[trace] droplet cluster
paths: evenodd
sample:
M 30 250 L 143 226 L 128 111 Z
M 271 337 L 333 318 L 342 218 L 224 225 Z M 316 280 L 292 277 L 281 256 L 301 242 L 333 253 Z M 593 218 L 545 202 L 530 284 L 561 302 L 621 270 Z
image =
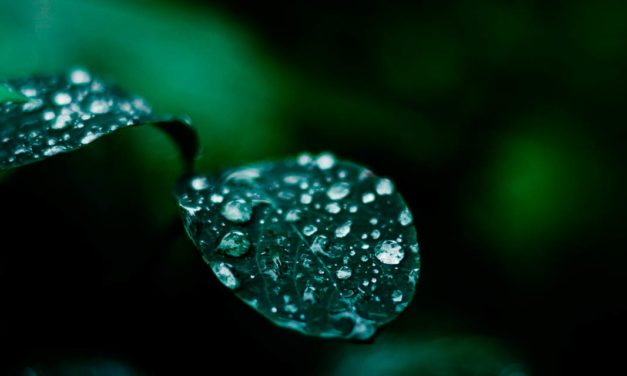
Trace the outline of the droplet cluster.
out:
M 420 265 L 418 247 L 412 214 L 390 179 L 378 177 L 361 166 L 338 160 L 330 153 L 315 155 L 304 153 L 293 159 L 254 165 L 228 171 L 214 181 L 202 176 L 192 177 L 180 184 L 177 194 L 187 230 L 220 281 L 250 305 L 279 325 L 317 336 L 365 339 L 373 335 L 377 327 L 391 321 L 407 306 L 413 295 Z
M 151 109 L 143 99 L 127 95 L 115 87 L 107 85 L 83 69 L 75 69 L 64 75 L 13 80 L 3 83 L 14 91 L 27 97 L 27 102 L 8 102 L 0 103 L 0 169 L 22 165 L 61 153 L 71 151 L 94 141 L 100 137 L 117 129 L 149 121 L 151 116 Z

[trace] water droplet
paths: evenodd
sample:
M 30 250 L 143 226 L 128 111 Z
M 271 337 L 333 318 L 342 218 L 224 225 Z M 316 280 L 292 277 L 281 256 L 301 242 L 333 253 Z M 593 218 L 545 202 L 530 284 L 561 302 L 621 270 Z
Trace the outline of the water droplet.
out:
M 304 204 L 308 204 L 312 202 L 312 196 L 308 194 L 302 194 L 300 200 L 301 203 Z
M 364 193 L 362 197 L 362 202 L 365 204 L 373 202 L 375 200 L 375 196 L 373 193 L 369 192 L 365 193 Z
M 413 243 L 415 244 L 410 245 L 410 249 L 412 253 L 416 254 L 419 253 L 419 247 L 418 243 Z
M 306 153 L 302 153 L 297 157 L 297 161 L 299 165 L 303 166 L 307 165 L 312 162 L 312 158 L 310 154 Z
M 224 197 L 222 195 L 216 194 L 212 194 L 210 197 L 210 201 L 213 203 L 219 203 L 223 202 Z
M 338 238 L 342 238 L 346 236 L 350 233 L 352 223 L 353 222 L 349 220 L 340 226 L 336 228 L 335 232 L 335 236 Z
M 380 178 L 376 184 L 375 191 L 376 189 L 377 194 L 382 195 L 390 195 L 393 193 L 394 187 L 392 181 L 386 178 Z
M 82 145 L 86 145 L 92 142 L 97 139 L 99 135 L 92 132 L 88 132 L 81 140 Z
M 59 92 L 54 95 L 54 96 L 53 100 L 55 104 L 60 106 L 69 104 L 72 100 L 71 96 L 68 93 L 64 92 Z
M 26 112 L 30 112 L 38 109 L 42 107 L 43 105 L 43 100 L 39 99 L 34 99 L 22 105 L 22 110 Z
M 326 205 L 325 210 L 326 208 L 326 211 L 332 214 L 336 214 L 340 212 L 341 211 L 341 207 L 336 203 L 334 202 Z
M 370 224 L 372 225 L 376 225 L 378 223 L 378 219 L 376 218 L 371 218 L 369 221 Z
M 327 192 L 327 196 L 332 200 L 340 200 L 347 196 L 350 192 L 350 186 L 348 183 L 344 182 L 339 182 L 334 184 L 329 188 Z
M 327 245 L 328 241 L 327 237 L 323 235 L 319 235 L 314 238 L 311 247 L 312 252 L 326 254 L 325 250 Z
M 235 181 L 241 183 L 252 182 L 257 179 L 261 176 L 261 171 L 257 168 L 245 168 L 233 172 L 228 175 L 225 179 L 227 181 Z
M 192 179 L 190 183 L 192 188 L 197 191 L 206 189 L 210 187 L 209 181 L 206 177 L 202 176 L 200 177 L 196 177 Z
M 288 211 L 285 216 L 285 220 L 289 222 L 295 222 L 300 220 L 302 216 L 301 217 L 302 212 L 298 209 L 292 209 Z
M 338 278 L 344 280 L 350 278 L 352 275 L 352 270 L 347 266 L 342 266 L 342 267 L 338 269 L 336 273 L 337 277 Z
M 223 263 L 218 263 L 212 267 L 212 269 L 219 280 L 227 287 L 231 289 L 235 289 L 239 286 L 239 282 L 227 264 Z
M 89 83 L 91 81 L 91 77 L 89 73 L 83 69 L 74 69 L 70 74 L 70 79 L 73 84 L 78 84 L 76 85 Z
M 238 223 L 242 223 L 246 222 L 250 220 L 252 216 L 252 206 L 246 201 L 242 199 L 237 199 L 228 202 L 222 206 L 221 213 L 227 220 Z
M 391 295 L 392 299 L 393 302 L 398 303 L 402 301 L 403 297 L 403 295 L 401 291 L 399 290 L 394 290 Z
M 376 229 L 371 232 L 371 237 L 376 240 L 377 239 L 380 237 L 380 231 Z
M 316 299 L 315 298 L 315 294 L 316 288 L 310 285 L 307 285 L 303 292 L 303 301 L 306 302 L 311 303 L 315 303 Z
M 45 121 L 50 121 L 54 119 L 56 115 L 55 114 L 53 111 L 47 110 L 49 111 L 45 111 L 42 116 Z
M 318 167 L 322 170 L 326 170 L 332 168 L 335 164 L 335 157 L 330 153 L 321 153 L 317 158 L 315 162 Z
M 251 244 L 247 234 L 241 231 L 235 230 L 231 231 L 224 236 L 220 242 L 217 248 L 220 252 L 229 256 L 235 257 L 239 257 L 247 253 L 249 249 Z
M 404 256 L 404 252 L 401 247 L 396 241 L 392 240 L 385 240 L 378 243 L 375 248 L 375 255 L 379 261 L 385 264 L 394 265 L 399 264 L 402 260 Z
M 104 100 L 95 100 L 90 103 L 89 110 L 91 113 L 98 114 L 102 114 L 107 113 L 110 109 L 110 103 Z
M 355 205 L 353 205 L 349 207 L 349 212 L 352 213 L 356 213 L 358 211 L 358 207 Z
M 62 146 L 54 146 L 44 150 L 43 154 L 46 156 L 52 156 L 65 151 L 66 149 L 66 147 Z
M 413 219 L 413 217 L 408 208 L 404 208 L 400 213 L 398 218 L 399 222 L 402 226 L 406 226 L 412 223 Z
M 303 228 L 303 234 L 306 236 L 310 236 L 314 234 L 318 230 L 316 226 L 312 225 L 308 225 Z
M 71 112 L 72 111 L 67 108 L 63 108 L 60 113 L 56 118 L 54 122 L 51 126 L 52 129 L 62 129 L 66 127 L 71 121 Z M 50 120 L 54 119 L 54 114 L 51 110 L 53 116 Z M 44 113 L 44 117 L 49 116 L 51 115 L 46 115 L 46 113 Z

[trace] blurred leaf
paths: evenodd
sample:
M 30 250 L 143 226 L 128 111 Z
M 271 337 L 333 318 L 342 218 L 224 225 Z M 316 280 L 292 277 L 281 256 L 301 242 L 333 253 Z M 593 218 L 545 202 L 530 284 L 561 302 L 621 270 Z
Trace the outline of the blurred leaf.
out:
M 219 280 L 251 306 L 278 325 L 313 336 L 367 339 L 374 335 L 376 328 L 392 320 L 404 310 L 412 299 L 420 265 L 416 232 L 412 224 L 412 215 L 391 181 L 377 176 L 361 166 L 337 160 L 330 154 L 324 153 L 315 158 L 303 153 L 296 159 L 252 165 L 226 172 L 217 180 L 196 176 L 183 181 L 178 192 L 179 203 L 188 233 Z
M 374 346 L 348 348 L 338 356 L 337 364 L 331 374 L 338 376 L 368 376 L 372 375 L 401 376 L 419 375 L 424 376 L 455 376 L 459 375 L 476 376 L 524 376 L 529 374 L 523 365 L 516 361 L 514 357 L 503 344 L 489 338 L 473 337 L 445 337 L 433 339 L 413 339 L 405 337 L 393 337 L 389 336 L 383 338 Z
M 62 153 L 70 152 L 86 145 L 105 135 L 125 127 L 150 123 L 154 123 L 173 136 L 174 140 L 187 141 L 179 146 L 189 163 L 195 158 L 198 148 L 195 132 L 191 130 L 187 124 L 176 121 L 163 121 L 155 117 L 149 107 L 141 98 L 128 96 L 116 87 L 105 85 L 102 81 L 95 79 L 85 70 L 75 69 L 65 75 L 55 76 L 36 76 L 31 78 L 10 80 L 5 84 L 14 91 L 24 94 L 28 99 L 25 103 L 6 102 L 0 105 L 0 168 L 4 169 L 24 165 Z

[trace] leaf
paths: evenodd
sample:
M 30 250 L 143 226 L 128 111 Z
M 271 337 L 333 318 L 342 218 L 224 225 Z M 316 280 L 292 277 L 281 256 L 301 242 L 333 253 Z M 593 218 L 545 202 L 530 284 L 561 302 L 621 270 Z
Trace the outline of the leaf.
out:
M 26 101 L 22 103 L 15 101 L 0 102 L 0 169 L 12 168 L 35 162 L 60 153 L 70 152 L 89 144 L 99 138 L 120 129 L 131 126 L 153 123 L 165 131 L 177 142 L 187 164 L 190 166 L 199 148 L 196 133 L 188 124 L 180 120 L 155 116 L 147 103 L 141 98 L 127 95 L 117 87 L 107 85 L 82 69 L 75 69 L 64 75 L 35 77 L 7 81 L 4 85 L 14 92 L 26 96 Z
M 180 180 L 177 194 L 186 230 L 219 280 L 247 303 L 276 324 L 312 336 L 363 339 L 373 336 L 377 328 L 398 316 L 412 299 L 420 265 L 415 229 L 408 208 L 390 180 L 378 177 L 359 165 L 336 160 L 329 152 L 314 158 L 305 153 L 295 159 L 257 164 L 225 172 L 221 177 L 212 180 L 204 176 L 193 176 Z

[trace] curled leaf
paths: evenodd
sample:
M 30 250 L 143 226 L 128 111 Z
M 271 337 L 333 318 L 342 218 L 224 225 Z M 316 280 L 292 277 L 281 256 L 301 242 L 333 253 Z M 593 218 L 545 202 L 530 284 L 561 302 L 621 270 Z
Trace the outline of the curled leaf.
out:
M 153 123 L 168 132 L 178 143 L 187 163 L 191 163 L 198 149 L 197 135 L 187 123 L 176 119 L 160 118 L 154 115 L 148 104 L 141 98 L 128 95 L 118 88 L 107 84 L 95 78 L 84 69 L 74 69 L 66 74 L 54 76 L 43 76 L 12 80 L 0 84 L 8 91 L 21 95 L 26 100 L 0 100 L 0 169 L 12 168 L 38 161 L 58 154 L 75 150 L 91 143 L 100 137 L 125 127 Z
M 376 176 L 364 167 L 335 159 L 331 154 L 323 153 L 315 158 L 303 153 L 298 158 L 252 165 L 228 171 L 215 180 L 201 175 L 182 179 L 176 191 L 186 230 L 219 280 L 247 303 L 276 324 L 313 336 L 342 338 L 367 339 L 374 335 L 376 328 L 394 319 L 406 308 L 413 296 L 420 265 L 418 245 L 410 211 L 390 180 Z

